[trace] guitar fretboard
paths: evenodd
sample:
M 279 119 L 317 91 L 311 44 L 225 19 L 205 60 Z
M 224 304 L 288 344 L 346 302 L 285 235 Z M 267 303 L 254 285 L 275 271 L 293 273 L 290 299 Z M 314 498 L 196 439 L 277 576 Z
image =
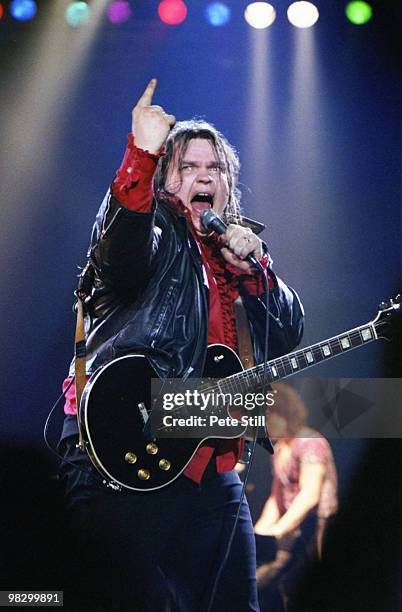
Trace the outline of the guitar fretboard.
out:
M 219 381 L 219 390 L 224 393 L 242 393 L 258 388 L 262 388 L 264 376 L 266 371 L 266 379 L 268 383 L 288 377 L 312 366 L 375 340 L 378 338 L 374 321 L 367 324 L 353 329 L 338 336 L 334 337 L 267 362 L 266 368 L 261 364 Z

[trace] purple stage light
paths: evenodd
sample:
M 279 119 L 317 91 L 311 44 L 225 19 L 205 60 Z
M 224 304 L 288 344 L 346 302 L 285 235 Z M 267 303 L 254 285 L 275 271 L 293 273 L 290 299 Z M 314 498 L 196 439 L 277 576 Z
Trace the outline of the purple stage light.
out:
M 124 0 L 116 0 L 108 5 L 107 10 L 107 16 L 110 22 L 114 24 L 123 23 L 129 20 L 131 16 L 132 12 L 128 1 Z

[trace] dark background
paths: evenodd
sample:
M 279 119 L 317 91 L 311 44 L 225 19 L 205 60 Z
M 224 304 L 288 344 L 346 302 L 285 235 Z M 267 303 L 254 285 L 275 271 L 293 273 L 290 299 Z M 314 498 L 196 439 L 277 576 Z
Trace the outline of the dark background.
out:
M 211 28 L 202 17 L 206 2 L 190 0 L 187 20 L 178 27 L 167 27 L 157 20 L 155 0 L 132 2 L 134 17 L 126 24 L 112 26 L 102 17 L 89 42 L 89 29 L 72 31 L 63 22 L 64 2 L 43 0 L 35 21 L 20 25 L 6 16 L 0 22 L 2 125 L 0 227 L 2 364 L 1 419 L 1 468 L 6 570 L 2 588 L 63 588 L 64 574 L 56 462 L 41 441 L 44 421 L 58 395 L 71 358 L 74 321 L 72 306 L 77 266 L 83 264 L 93 218 L 122 155 L 130 122 L 130 110 L 152 76 L 160 79 L 154 101 L 181 120 L 199 114 L 215 124 L 238 149 L 242 163 L 241 180 L 245 213 L 267 223 L 266 237 L 277 273 L 300 292 L 306 312 L 305 346 L 373 319 L 378 302 L 394 295 L 400 286 L 400 137 L 398 51 L 398 2 L 374 2 L 374 20 L 362 27 L 352 26 L 343 15 L 345 2 L 327 0 L 317 3 L 322 15 L 313 30 L 298 31 L 285 20 L 287 2 L 276 1 L 277 20 L 268 31 L 253 31 L 241 17 L 247 2 L 231 1 L 232 20 L 224 29 Z M 337 440 L 331 440 L 340 479 L 341 505 L 325 575 L 327 610 L 358 609 L 395 610 L 398 579 L 397 559 L 400 457 L 400 440 Z M 400 341 L 389 344 L 376 343 L 317 367 L 310 376 L 335 377 L 367 377 L 400 376 Z M 259 450 L 251 477 L 256 486 L 249 499 L 256 517 L 269 490 L 269 459 Z M 60 405 L 50 425 L 50 438 L 55 443 L 63 416 Z

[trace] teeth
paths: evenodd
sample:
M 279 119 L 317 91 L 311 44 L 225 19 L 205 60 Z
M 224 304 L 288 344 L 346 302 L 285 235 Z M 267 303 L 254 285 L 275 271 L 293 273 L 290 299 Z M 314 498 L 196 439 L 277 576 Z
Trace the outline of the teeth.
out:
M 209 193 L 205 192 L 199 192 L 193 196 L 192 201 L 194 201 L 198 199 L 205 199 L 203 200 L 210 202 L 211 204 L 213 200 L 213 196 Z

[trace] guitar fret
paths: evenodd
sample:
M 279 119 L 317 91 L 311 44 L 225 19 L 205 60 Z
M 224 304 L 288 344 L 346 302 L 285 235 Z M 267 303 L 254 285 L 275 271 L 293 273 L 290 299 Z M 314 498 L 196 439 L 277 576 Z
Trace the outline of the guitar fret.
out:
M 290 357 L 285 355 L 281 359 L 286 376 L 293 373 L 293 369 L 291 364 Z
M 322 352 L 319 346 L 320 345 L 316 345 L 312 347 L 311 347 L 314 359 L 317 362 L 319 362 L 323 360 L 323 357 Z
M 279 378 L 279 380 L 282 376 L 282 368 L 280 363 L 278 359 L 273 360 L 275 361 L 269 362 L 270 364 L 271 380 L 272 380 Z
M 220 389 L 222 393 L 233 393 L 236 387 L 236 384 L 234 379 L 225 379 L 220 381 Z
M 251 386 L 251 382 L 248 376 L 246 375 L 247 376 L 242 375 L 244 376 L 241 379 L 242 383 L 243 381 L 243 386 L 246 390 Z
M 283 363 L 281 358 L 277 359 L 276 358 L 275 364 L 276 362 L 276 366 L 281 377 L 285 376 L 286 374 L 286 370 Z
M 298 360 L 300 365 L 300 369 L 304 369 L 309 366 L 306 355 L 304 351 L 299 351 L 298 354 Z
M 329 342 L 333 356 L 340 354 L 342 351 L 342 349 L 339 338 L 334 338 L 336 339 L 333 339 Z
M 350 341 L 351 339 L 352 348 L 354 348 L 362 345 L 363 344 L 363 340 L 360 329 L 357 329 L 355 333 L 353 335 L 351 334 L 349 335 Z

